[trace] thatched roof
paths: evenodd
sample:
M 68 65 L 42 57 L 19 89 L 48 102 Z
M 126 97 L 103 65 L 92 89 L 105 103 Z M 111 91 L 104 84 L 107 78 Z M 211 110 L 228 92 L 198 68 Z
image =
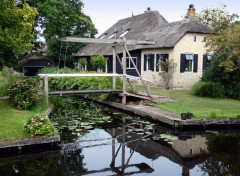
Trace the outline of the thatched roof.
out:
M 144 13 L 136 16 L 127 18 L 120 20 L 105 32 L 98 37 L 101 38 L 105 35 L 106 40 L 110 36 L 116 31 L 116 38 L 119 38 L 120 35 L 127 30 L 130 31 L 125 35 L 126 39 L 157 41 L 157 45 L 143 45 L 133 46 L 135 45 L 128 46 L 128 50 L 144 49 L 149 48 L 169 48 L 174 47 L 181 38 L 187 33 L 202 33 L 206 34 L 210 33 L 210 29 L 205 25 L 200 22 L 197 17 L 193 17 L 180 21 L 169 23 L 166 21 L 164 17 L 160 15 L 158 11 L 148 11 Z M 112 49 L 111 45 L 107 44 L 90 44 L 78 52 L 75 56 L 89 56 L 102 54 L 105 55 L 112 55 Z M 120 46 L 117 52 L 122 53 Z

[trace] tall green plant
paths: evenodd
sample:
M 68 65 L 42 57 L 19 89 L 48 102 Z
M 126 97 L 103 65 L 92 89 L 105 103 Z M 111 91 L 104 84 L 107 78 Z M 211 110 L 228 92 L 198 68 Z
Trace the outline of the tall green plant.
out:
M 100 72 L 101 68 L 103 70 L 106 64 L 106 60 L 103 55 L 99 55 L 97 56 L 92 56 L 90 61 L 94 69 L 98 72 Z

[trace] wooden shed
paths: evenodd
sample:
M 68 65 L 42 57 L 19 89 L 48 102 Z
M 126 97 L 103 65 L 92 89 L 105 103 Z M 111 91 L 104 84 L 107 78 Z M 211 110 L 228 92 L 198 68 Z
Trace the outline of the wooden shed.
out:
M 19 63 L 14 69 L 16 72 L 23 76 L 35 76 L 38 72 L 41 69 L 45 67 L 50 67 L 54 64 L 53 63 L 49 58 L 45 56 L 40 52 L 31 52 L 33 53 L 29 53 L 22 62 Z

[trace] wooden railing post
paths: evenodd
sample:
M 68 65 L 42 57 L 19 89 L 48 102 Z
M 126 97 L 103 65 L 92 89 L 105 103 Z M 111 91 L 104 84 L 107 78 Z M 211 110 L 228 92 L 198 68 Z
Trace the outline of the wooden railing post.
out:
M 113 47 L 113 74 L 116 74 L 116 58 L 115 45 L 111 47 Z M 113 77 L 113 84 L 112 88 L 115 89 L 116 89 L 116 77 Z
M 147 88 L 148 92 L 150 92 L 150 88 L 151 82 L 149 81 L 147 81 Z
M 126 78 L 127 80 L 126 75 L 126 52 L 125 48 L 124 48 L 126 44 L 125 45 L 125 41 L 123 41 L 123 51 L 122 49 L 123 53 L 122 61 L 123 69 L 123 91 L 122 104 L 126 104 L 126 80 L 127 82 Z
M 39 84 L 39 94 L 42 95 L 43 94 L 42 90 L 43 92 L 43 79 L 44 78 L 40 77 Z
M 49 93 L 48 88 L 48 76 L 46 75 L 44 75 L 44 80 L 45 90 L 46 102 L 48 105 L 49 99 L 48 101 L 49 95 L 48 91 Z
M 133 92 L 136 93 L 136 80 L 133 80 Z

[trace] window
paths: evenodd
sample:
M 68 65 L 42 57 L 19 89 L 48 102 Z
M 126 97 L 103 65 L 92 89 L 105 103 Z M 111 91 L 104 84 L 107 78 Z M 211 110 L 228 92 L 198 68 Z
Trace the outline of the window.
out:
M 197 72 L 198 68 L 198 54 L 181 54 L 180 70 L 181 74 L 183 72 Z
M 169 58 L 169 54 L 157 54 L 156 57 L 156 71 L 161 71 L 160 64 L 159 66 L 159 61 L 163 61 L 166 62 Z
M 204 70 L 210 67 L 210 64 L 212 59 L 212 55 L 208 54 L 207 55 L 203 55 L 203 70 Z
M 197 41 L 197 37 L 195 36 L 194 35 L 193 41 L 196 42 Z
M 193 153 L 193 149 L 190 149 L 189 152 L 190 155 L 194 154 Z
M 102 39 L 106 37 L 107 35 L 107 33 L 106 33 L 99 39 Z
M 135 68 L 130 58 L 127 57 L 126 60 L 126 68 L 129 69 L 135 69 Z M 133 60 L 135 65 L 137 66 L 137 57 L 132 57 Z
M 122 38 L 131 30 L 129 29 L 127 30 L 122 34 L 118 37 L 121 38 Z
M 185 60 L 185 72 L 192 72 L 193 70 L 193 54 L 186 54 L 185 57 L 186 57 Z
M 106 61 L 105 70 L 104 70 L 107 74 L 108 72 L 108 66 L 109 58 L 107 57 L 105 57 Z
M 203 42 L 206 42 L 207 41 L 207 37 L 204 37 L 203 40 Z
M 144 54 L 144 71 L 151 71 L 149 70 L 154 71 L 154 54 Z
M 114 37 L 114 35 L 115 37 L 118 31 L 115 32 L 110 36 L 106 39 L 110 39 Z

